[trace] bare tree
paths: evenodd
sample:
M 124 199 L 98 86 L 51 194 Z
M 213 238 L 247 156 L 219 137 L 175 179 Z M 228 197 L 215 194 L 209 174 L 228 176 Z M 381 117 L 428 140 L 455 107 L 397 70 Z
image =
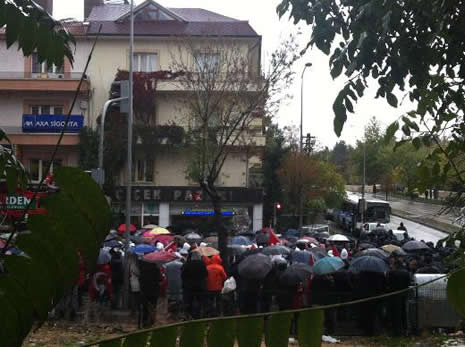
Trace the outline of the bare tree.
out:
M 291 36 L 280 45 L 271 55 L 265 72 L 260 67 L 259 41 L 252 47 L 244 40 L 221 38 L 181 38 L 176 51 L 172 53 L 172 71 L 181 71 L 186 72 L 176 80 L 180 90 L 184 91 L 182 102 L 182 112 L 187 133 L 187 149 L 189 153 L 188 177 L 199 184 L 202 190 L 211 200 L 214 210 L 214 221 L 218 234 L 220 251 L 226 255 L 227 245 L 227 235 L 221 216 L 222 200 L 217 188 L 217 182 L 224 164 L 231 153 L 244 153 L 255 146 L 255 139 L 257 127 L 262 135 L 262 119 L 266 116 L 272 116 L 286 97 L 285 93 L 293 80 L 294 74 L 290 68 L 298 58 L 295 39 Z

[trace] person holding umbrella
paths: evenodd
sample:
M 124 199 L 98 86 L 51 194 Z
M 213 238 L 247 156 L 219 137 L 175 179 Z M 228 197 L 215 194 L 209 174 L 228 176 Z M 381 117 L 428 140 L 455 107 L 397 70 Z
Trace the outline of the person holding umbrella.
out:
M 181 275 L 183 287 L 183 299 L 185 307 L 185 312 L 189 314 L 192 318 L 197 319 L 201 318 L 201 311 L 204 303 L 206 292 L 206 281 L 208 276 L 208 272 L 204 262 L 202 260 L 201 254 L 196 251 L 191 251 L 188 257 L 187 262 L 183 265 Z
M 156 317 L 156 309 L 160 292 L 160 283 L 162 280 L 162 276 L 160 268 L 156 262 L 149 262 L 142 259 L 139 263 L 140 276 L 139 280 L 140 284 L 142 307 L 142 325 L 145 327 L 150 327 L 155 323 Z

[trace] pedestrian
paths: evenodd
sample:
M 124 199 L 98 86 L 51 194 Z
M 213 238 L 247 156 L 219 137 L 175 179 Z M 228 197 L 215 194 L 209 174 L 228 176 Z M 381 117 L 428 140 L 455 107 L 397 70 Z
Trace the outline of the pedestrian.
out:
M 222 258 L 218 255 L 213 255 L 207 267 L 208 275 L 207 280 L 208 302 L 208 306 L 211 313 L 216 316 L 221 314 L 221 291 L 223 288 L 224 282 L 227 278 L 227 275 L 222 265 Z
M 110 251 L 111 257 L 110 263 L 112 279 L 113 290 L 114 294 L 111 304 L 112 310 L 120 307 L 121 292 L 123 285 L 123 281 L 124 277 L 123 272 L 123 261 L 122 263 L 123 258 L 122 254 L 120 250 L 116 248 L 112 248 Z
M 176 317 L 180 314 L 179 308 L 182 306 L 182 280 L 181 276 L 183 264 L 183 258 L 179 258 L 170 262 L 165 265 L 166 273 L 168 284 L 167 290 L 168 306 L 168 311 Z
M 407 311 L 406 307 L 407 303 L 408 294 L 407 292 L 391 296 L 387 299 L 388 303 L 387 307 L 389 320 L 392 324 L 392 334 L 395 336 L 400 336 L 405 334 L 407 327 Z M 409 287 L 411 279 L 409 272 L 403 269 L 403 266 L 400 260 L 396 259 L 390 263 L 390 269 L 387 273 L 387 283 L 388 287 L 391 292 L 405 289 Z
M 406 231 L 407 233 L 407 229 L 404 225 L 402 221 L 397 229 L 398 230 Z
M 141 305 L 140 288 L 140 284 L 139 279 L 140 273 L 137 256 L 136 254 L 131 252 L 128 257 L 128 264 L 129 280 L 131 296 L 132 306 L 131 304 L 132 312 L 137 312 L 138 320 L 138 327 L 141 328 L 142 326 L 142 314 Z
M 186 314 L 189 314 L 192 318 L 197 319 L 201 318 L 202 314 L 202 309 L 204 305 L 206 293 L 206 281 L 208 276 L 208 272 L 200 254 L 198 251 L 191 251 L 185 264 L 183 265 L 181 274 L 183 289 L 183 300 Z
M 162 278 L 160 267 L 155 263 L 151 263 L 143 260 L 139 262 L 140 276 L 139 280 L 140 284 L 142 304 L 142 325 L 145 327 L 150 327 L 156 322 L 156 309 L 160 292 L 160 285 Z

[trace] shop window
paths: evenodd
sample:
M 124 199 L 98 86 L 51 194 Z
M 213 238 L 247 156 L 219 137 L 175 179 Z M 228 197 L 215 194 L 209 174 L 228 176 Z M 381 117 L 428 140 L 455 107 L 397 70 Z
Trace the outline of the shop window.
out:
M 133 57 L 134 57 L 133 61 L 134 65 L 134 71 L 141 72 L 153 72 L 158 70 L 157 67 L 157 54 L 151 53 L 135 53 Z
M 60 68 L 54 65 L 49 65 L 45 62 L 41 62 L 39 61 L 39 57 L 37 53 L 33 53 L 32 56 L 32 73 L 39 74 L 45 73 L 52 74 L 63 74 L 63 64 Z
M 136 182 L 153 182 L 154 163 L 153 160 L 145 159 L 136 159 L 133 165 L 133 180 Z
M 29 170 L 30 178 L 32 183 L 39 183 L 47 174 L 47 169 L 51 161 L 39 159 L 30 159 L 29 162 Z M 53 170 L 57 168 L 58 167 L 62 166 L 62 160 L 60 159 L 56 159 L 52 164 L 50 168 L 50 173 L 53 174 Z
M 52 115 L 50 114 L 57 115 L 63 115 L 64 113 L 64 109 L 62 105 L 31 105 L 31 114 L 36 115 Z

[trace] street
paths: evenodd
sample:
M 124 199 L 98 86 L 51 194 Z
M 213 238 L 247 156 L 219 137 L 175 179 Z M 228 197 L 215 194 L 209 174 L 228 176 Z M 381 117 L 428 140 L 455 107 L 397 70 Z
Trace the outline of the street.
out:
M 410 236 L 418 240 L 423 240 L 427 242 L 430 241 L 436 244 L 437 241 L 447 236 L 447 234 L 432 228 L 413 222 L 409 220 L 405 219 L 392 215 L 391 216 L 391 220 L 390 224 L 393 228 L 397 228 L 402 221 L 406 228 Z

